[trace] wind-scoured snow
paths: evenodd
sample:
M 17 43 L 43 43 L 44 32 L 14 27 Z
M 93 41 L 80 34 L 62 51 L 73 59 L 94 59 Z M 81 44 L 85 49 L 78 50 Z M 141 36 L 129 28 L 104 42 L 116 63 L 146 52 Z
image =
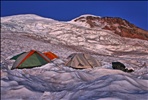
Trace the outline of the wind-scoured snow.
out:
M 84 14 L 86 15 L 82 15 L 78 17 L 73 19 L 70 21 L 67 22 L 78 26 L 82 26 L 88 28 L 90 28 L 90 26 L 87 22 L 87 19 L 85 19 L 89 16 L 100 18 L 101 18 L 101 16 L 97 16 L 89 14 Z M 95 22 L 93 23 L 95 23 L 101 27 L 101 23 Z M 78 22 L 74 21 L 78 19 L 81 18 L 81 21 L 76 21 Z
M 1 17 L 1 22 L 6 22 L 10 21 L 19 20 L 23 20 L 21 21 L 26 20 L 46 20 L 55 21 L 55 20 L 48 18 L 44 18 L 34 14 L 25 14 L 23 15 L 14 15 L 5 17 Z M 14 19 L 15 20 L 13 20 L 13 19 Z
M 148 86 L 147 88 L 148 81 L 144 79 L 138 79 L 131 75 L 117 70 L 107 69 L 98 68 L 94 69 L 76 70 L 69 69 L 65 67 L 64 69 L 64 66 L 60 68 L 54 64 L 48 64 L 44 70 L 44 66 L 38 68 L 18 70 L 9 71 L 11 70 L 6 71 L 7 75 L 3 75 L 1 81 L 1 85 L 2 93 L 1 91 L 2 99 L 23 99 L 50 100 L 98 100 L 96 99 L 101 100 L 101 98 L 115 98 L 121 100 L 133 99 L 138 100 L 145 100 L 147 99 L 148 91 Z
M 97 31 L 74 25 L 69 23 L 65 23 L 56 21 L 51 23 L 43 19 L 25 22 L 25 16 L 22 23 L 18 23 L 19 21 L 14 22 L 9 20 L 12 17 L 6 17 L 5 20 L 1 22 L 2 27 L 1 40 L 1 100 L 148 100 L 148 60 L 147 56 L 148 52 L 148 43 L 146 40 L 132 39 L 122 38 L 116 35 L 112 34 L 108 31 L 104 30 Z M 26 52 L 32 50 L 37 50 L 43 52 L 50 51 L 54 53 L 60 57 L 55 59 L 51 62 L 47 64 L 40 67 L 36 67 L 31 69 L 18 69 L 10 70 L 14 62 L 13 60 L 9 60 L 11 57 L 22 52 Z M 67 57 L 71 54 L 78 52 L 82 52 L 91 54 L 94 58 L 98 60 L 103 65 L 92 69 L 86 69 L 80 70 L 74 69 L 64 65 Z M 130 69 L 134 69 L 134 72 L 130 73 L 126 73 L 122 71 L 112 69 L 111 63 L 115 61 L 119 61 L 125 64 L 126 67 Z M 11 23 L 13 25 L 10 27 Z

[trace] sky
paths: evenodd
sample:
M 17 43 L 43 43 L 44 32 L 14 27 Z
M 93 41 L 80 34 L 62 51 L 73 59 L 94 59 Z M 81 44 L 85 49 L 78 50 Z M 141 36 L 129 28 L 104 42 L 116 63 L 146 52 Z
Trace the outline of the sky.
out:
M 24 14 L 35 14 L 44 17 L 50 18 L 61 21 L 67 21 L 72 20 L 72 19 L 84 14 L 90 14 L 99 16 L 104 17 L 106 16 L 111 17 L 119 17 L 123 19 L 125 19 L 131 23 L 143 29 L 148 30 L 148 1 L 1 1 L 1 17 L 13 15 Z

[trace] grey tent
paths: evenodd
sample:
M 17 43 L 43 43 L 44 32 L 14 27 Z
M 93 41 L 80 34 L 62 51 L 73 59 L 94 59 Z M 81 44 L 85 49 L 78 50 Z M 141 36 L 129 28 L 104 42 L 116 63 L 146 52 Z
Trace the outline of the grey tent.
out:
M 68 66 L 78 69 L 93 68 L 99 66 L 101 66 L 101 63 L 99 62 L 94 58 L 90 55 L 89 54 L 77 53 L 73 53 L 75 54 L 71 54 L 67 59 L 69 60 L 64 64 L 67 66 Z

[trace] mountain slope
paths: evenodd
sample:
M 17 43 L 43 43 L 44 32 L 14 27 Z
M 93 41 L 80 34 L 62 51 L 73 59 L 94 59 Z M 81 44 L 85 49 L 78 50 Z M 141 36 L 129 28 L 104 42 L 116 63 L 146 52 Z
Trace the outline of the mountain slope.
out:
M 133 52 L 131 51 L 142 53 L 142 54 L 147 53 L 147 41 L 143 42 L 143 40 L 135 39 L 123 38 L 115 34 L 111 31 L 99 28 L 101 29 L 98 30 L 94 29 L 76 25 L 72 23 L 66 22 L 61 22 L 50 19 L 44 18 L 39 18 L 35 16 L 30 17 L 30 15 L 19 15 L 17 16 L 11 16 L 8 18 L 2 18 L 1 29 L 2 32 L 5 31 L 17 32 L 18 34 L 22 33 L 24 33 L 20 35 L 25 35 L 29 37 L 40 39 L 44 41 L 47 41 L 51 43 L 57 44 L 61 44 L 74 47 L 80 49 L 84 51 L 88 51 L 86 50 L 99 54 L 110 55 L 116 52 Z
M 77 52 L 82 52 L 77 50 L 58 44 L 57 45 L 44 41 L 34 38 L 21 35 L 26 33 L 16 33 L 5 32 L 1 34 L 1 75 L 1 100 L 14 100 L 18 99 L 27 100 L 49 100 L 49 98 L 53 100 L 61 100 L 59 99 L 68 100 L 89 100 L 93 98 L 95 100 L 100 100 L 105 99 L 112 100 L 110 99 L 117 100 L 125 100 L 129 99 L 132 100 L 133 98 L 147 100 L 148 88 L 147 84 L 148 82 L 148 66 L 146 65 L 148 61 L 147 58 L 141 55 L 140 57 L 135 55 L 136 57 L 132 58 L 129 54 L 123 57 L 113 56 L 107 56 L 92 54 L 93 57 L 102 63 L 102 66 L 99 66 L 93 69 L 76 70 L 64 65 L 63 63 L 70 54 Z M 60 58 L 53 61 L 43 66 L 37 68 L 27 69 L 20 69 L 8 70 L 11 68 L 14 61 L 8 60 L 14 55 L 22 52 L 31 50 L 32 49 L 38 50 L 43 52 L 47 51 L 51 51 L 58 55 Z M 113 70 L 110 63 L 114 61 L 119 61 L 125 64 L 127 68 L 133 68 L 135 71 L 132 73 L 126 73 L 119 70 Z
M 83 15 L 79 17 L 74 19 L 71 21 L 70 22 L 78 24 L 82 24 L 84 26 L 89 28 L 100 29 L 100 28 L 102 29 L 109 30 L 123 37 L 134 38 L 142 39 L 147 40 L 148 40 L 148 31 L 147 31 L 135 26 L 135 25 L 130 23 L 126 20 L 116 17 L 101 17 L 90 15 Z
M 10 16 L 1 18 L 1 61 L 0 65 L 1 69 L 1 100 L 14 100 L 18 99 L 25 100 L 49 100 L 49 98 L 53 100 L 131 100 L 135 99 L 140 100 L 147 100 L 148 92 L 148 51 L 148 40 L 136 39 L 122 37 L 109 30 L 103 29 L 103 25 L 100 25 L 101 28 L 93 28 L 87 27 L 87 23 L 80 24 L 72 22 L 62 22 L 51 19 L 45 18 L 35 15 L 29 14 L 23 15 Z M 22 52 L 26 52 L 33 49 L 43 52 L 50 51 L 54 53 L 59 56 L 59 59 L 56 59 L 49 63 L 43 66 L 30 69 L 18 69 L 10 70 L 14 62 L 14 61 L 8 59 L 13 56 Z M 93 69 L 85 69 L 81 70 L 73 69 L 63 64 L 68 60 L 66 59 L 70 54 L 80 52 L 87 53 L 91 54 L 95 59 L 99 61 L 102 65 L 97 67 Z M 130 73 L 126 73 L 119 70 L 112 69 L 111 62 L 119 61 L 123 63 L 129 69 L 134 69 L 134 72 Z

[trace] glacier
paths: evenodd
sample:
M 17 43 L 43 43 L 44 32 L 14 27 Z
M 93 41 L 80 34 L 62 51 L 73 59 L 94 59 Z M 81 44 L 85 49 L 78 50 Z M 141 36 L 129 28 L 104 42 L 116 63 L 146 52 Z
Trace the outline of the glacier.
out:
M 74 24 L 65 22 L 61 22 L 46 18 L 37 17 L 37 19 L 35 15 L 28 15 L 25 17 L 21 17 L 19 16 L 15 19 L 16 16 L 2 18 L 1 39 L 1 100 L 134 100 L 148 100 L 148 60 L 147 56 L 148 52 L 148 41 L 144 40 L 136 39 L 131 39 L 118 36 L 109 31 L 101 29 L 97 30 L 93 30 L 78 26 Z M 10 70 L 14 61 L 9 59 L 13 56 L 19 53 L 31 50 L 32 49 L 37 50 L 43 52 L 50 51 L 58 55 L 59 57 L 58 59 L 54 59 L 52 62 L 47 64 L 40 67 L 36 67 L 31 69 L 18 69 Z M 64 63 L 69 55 L 76 52 L 85 52 L 90 54 L 96 59 L 102 63 L 102 66 L 91 69 L 86 69 L 80 70 L 74 69 L 64 65 Z M 111 63 L 114 61 L 119 61 L 124 63 L 127 66 L 125 67 L 134 69 L 134 72 L 130 73 L 126 73 L 122 71 L 113 69 Z

